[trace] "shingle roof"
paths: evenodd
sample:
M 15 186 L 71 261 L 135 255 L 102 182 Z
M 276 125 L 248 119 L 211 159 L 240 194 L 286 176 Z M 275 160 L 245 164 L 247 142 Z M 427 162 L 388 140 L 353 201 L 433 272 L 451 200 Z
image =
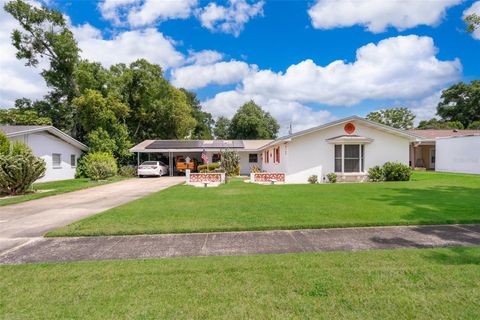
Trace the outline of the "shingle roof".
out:
M 45 129 L 49 128 L 49 126 L 28 126 L 18 125 L 20 126 L 14 125 L 0 125 L 0 131 L 7 135 L 13 134 L 15 133 L 27 131 L 40 129 L 44 128 Z
M 480 130 L 467 130 L 445 129 L 439 129 L 441 130 L 433 129 L 423 129 L 425 130 L 417 129 L 412 129 L 408 131 L 411 132 L 425 139 L 433 140 L 437 138 L 457 136 L 461 136 L 470 135 L 480 134 Z

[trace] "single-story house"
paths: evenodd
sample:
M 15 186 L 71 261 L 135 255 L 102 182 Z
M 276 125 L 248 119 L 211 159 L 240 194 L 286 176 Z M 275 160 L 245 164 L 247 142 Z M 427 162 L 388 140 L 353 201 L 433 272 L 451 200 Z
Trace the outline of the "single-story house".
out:
M 436 153 L 437 161 L 435 169 L 436 171 L 445 172 L 480 174 L 480 132 L 477 134 L 437 138 L 436 143 Z
M 241 174 L 249 174 L 252 165 L 256 165 L 263 171 L 273 173 L 283 173 L 287 183 L 306 183 L 308 178 L 312 175 L 317 175 L 320 181 L 325 181 L 327 174 L 333 172 L 337 174 L 340 181 L 362 181 L 366 179 L 368 168 L 390 161 L 409 164 L 410 145 L 423 139 L 412 132 L 397 129 L 364 119 L 357 116 L 352 116 L 272 140 L 213 140 L 209 141 L 173 140 L 147 140 L 133 147 L 129 151 L 137 153 L 138 162 L 157 159 L 169 164 L 170 174 L 174 174 L 174 161 L 177 156 L 184 156 L 201 162 L 201 152 L 207 152 L 210 163 L 219 161 L 220 151 L 228 149 L 238 151 L 240 158 Z
M 436 147 L 438 139 L 454 137 L 458 137 L 476 135 L 480 135 L 480 130 L 437 129 L 413 129 L 408 131 L 421 138 L 421 139 L 411 144 L 410 153 L 411 164 L 412 168 L 422 168 L 428 170 L 436 170 L 436 163 L 440 156 L 443 157 L 447 155 L 447 153 L 438 154 Z M 459 140 L 454 140 L 454 143 L 461 141 Z
M 56 128 L 52 126 L 30 126 L 2 125 L 0 129 L 10 140 L 23 142 L 29 146 L 35 155 L 45 160 L 47 169 L 44 177 L 36 182 L 43 182 L 70 179 L 74 179 L 76 169 L 77 161 L 82 154 L 87 150 L 87 146 Z

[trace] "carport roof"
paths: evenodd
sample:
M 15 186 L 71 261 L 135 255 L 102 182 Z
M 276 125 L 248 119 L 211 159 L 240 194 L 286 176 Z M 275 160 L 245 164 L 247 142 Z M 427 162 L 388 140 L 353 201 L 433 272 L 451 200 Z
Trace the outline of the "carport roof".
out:
M 131 152 L 170 152 L 183 151 L 200 152 L 204 150 L 209 151 L 214 151 L 228 149 L 233 149 L 241 151 L 255 151 L 274 140 L 146 140 L 130 149 Z

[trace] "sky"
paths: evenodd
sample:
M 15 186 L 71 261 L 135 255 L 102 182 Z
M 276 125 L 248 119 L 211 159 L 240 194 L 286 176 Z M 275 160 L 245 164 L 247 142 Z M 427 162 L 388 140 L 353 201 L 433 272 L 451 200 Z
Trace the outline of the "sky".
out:
M 480 31 L 467 34 L 463 16 L 472 13 L 480 13 L 480 1 L 456 0 L 357 0 L 263 1 L 231 0 L 218 2 L 193 0 L 82 0 L 72 1 L 50 0 L 31 0 L 61 11 L 67 18 L 80 48 L 82 58 L 100 62 L 107 67 L 116 63 L 129 63 L 141 57 L 160 65 L 171 84 L 196 92 L 205 110 L 215 115 L 231 117 L 242 104 L 252 99 L 275 117 L 281 125 L 281 133 L 285 133 L 290 125 L 297 131 L 350 115 L 364 116 L 369 112 L 390 107 L 408 107 L 417 115 L 417 121 L 434 117 L 442 90 L 460 81 L 468 82 L 480 78 Z M 37 68 L 27 67 L 15 57 L 15 49 L 11 46 L 10 33 L 18 24 L 2 10 L 0 16 L 0 107 L 12 107 L 16 98 L 41 99 L 48 89 L 39 74 L 46 61 Z

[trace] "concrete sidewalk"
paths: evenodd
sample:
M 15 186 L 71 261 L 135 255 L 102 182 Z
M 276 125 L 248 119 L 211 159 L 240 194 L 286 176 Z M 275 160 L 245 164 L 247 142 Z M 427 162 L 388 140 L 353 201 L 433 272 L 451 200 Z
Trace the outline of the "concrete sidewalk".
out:
M 390 227 L 353 228 L 245 232 L 233 232 L 213 233 L 124 236 L 57 238 L 30 238 L 21 245 L 0 254 L 0 264 L 94 260 L 159 258 L 193 256 L 220 256 L 277 253 L 312 252 L 342 250 L 392 249 L 399 248 L 423 248 L 457 246 L 480 246 L 480 224 L 470 225 L 408 226 Z
M 47 232 L 70 223 L 98 213 L 164 189 L 184 181 L 185 177 L 161 177 L 159 178 L 149 178 L 141 179 L 135 178 L 85 189 L 15 204 L 0 207 L 0 253 L 28 241 L 33 237 L 40 237 Z

